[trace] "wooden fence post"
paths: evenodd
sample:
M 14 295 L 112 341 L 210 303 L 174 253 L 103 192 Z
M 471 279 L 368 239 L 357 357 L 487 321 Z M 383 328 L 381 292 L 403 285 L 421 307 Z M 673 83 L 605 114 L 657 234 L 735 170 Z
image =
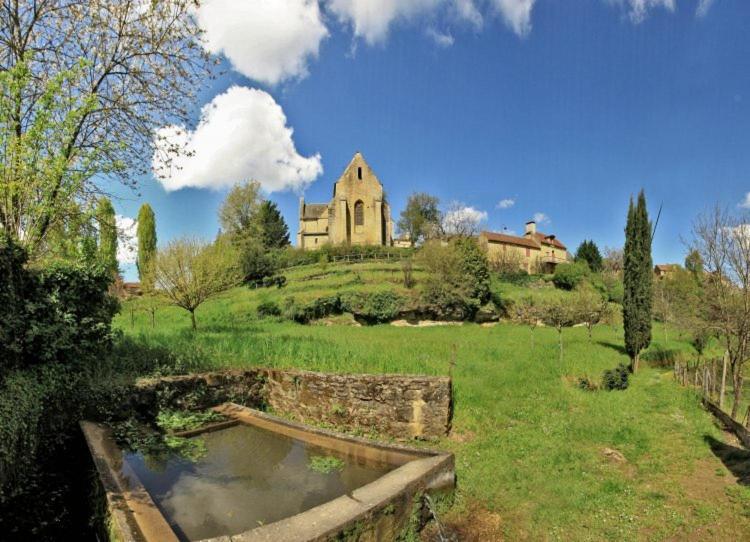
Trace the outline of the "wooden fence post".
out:
M 723 358 L 723 363 L 722 376 L 719 395 L 719 408 L 723 409 L 726 381 L 726 377 L 728 361 L 728 352 L 725 352 Z

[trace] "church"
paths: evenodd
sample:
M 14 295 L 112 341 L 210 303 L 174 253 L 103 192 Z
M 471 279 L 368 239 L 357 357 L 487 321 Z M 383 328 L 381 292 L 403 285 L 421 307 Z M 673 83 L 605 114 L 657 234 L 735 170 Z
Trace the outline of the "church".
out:
M 299 228 L 297 236 L 297 247 L 308 250 L 315 250 L 326 244 L 374 245 L 389 246 L 393 244 L 393 226 L 389 204 L 385 200 L 383 186 L 360 152 L 357 152 L 333 187 L 333 199 L 327 203 L 306 203 L 304 197 L 300 198 L 299 209 Z

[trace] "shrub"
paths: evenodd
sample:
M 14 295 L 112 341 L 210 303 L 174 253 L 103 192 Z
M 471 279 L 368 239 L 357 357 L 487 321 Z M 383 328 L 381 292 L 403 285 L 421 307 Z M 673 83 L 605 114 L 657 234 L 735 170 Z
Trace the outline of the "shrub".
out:
M 268 276 L 263 278 L 260 284 L 263 287 L 267 288 L 276 286 L 275 287 L 280 289 L 286 285 L 287 281 L 286 277 L 283 275 L 275 275 L 273 276 Z
M 272 301 L 266 301 L 259 304 L 256 310 L 257 315 L 262 318 L 265 317 L 274 317 L 281 316 L 282 313 L 281 309 L 276 302 Z
M 56 262 L 43 269 L 27 269 L 25 252 L 10 241 L 0 241 L 0 274 L 4 277 L 0 284 L 0 372 L 47 362 L 66 363 L 80 362 L 98 357 L 111 346 L 113 335 L 110 323 L 118 308 L 118 302 L 106 292 L 113 277 L 102 265 L 85 265 L 81 263 Z
M 626 365 L 621 363 L 616 368 L 605 370 L 602 379 L 602 388 L 609 391 L 616 390 L 624 390 L 628 388 L 629 384 L 629 370 Z
M 394 292 L 386 291 L 371 293 L 354 293 L 341 296 L 341 307 L 343 311 L 352 313 L 357 319 L 361 319 L 370 324 L 382 323 L 391 321 L 403 310 L 406 303 L 405 298 Z
M 677 349 L 671 349 L 658 344 L 654 344 L 642 355 L 642 359 L 647 362 L 652 366 L 657 367 L 673 367 L 676 362 L 683 361 L 685 356 L 683 352 Z
M 557 288 L 568 290 L 574 290 L 581 282 L 589 277 L 590 273 L 588 266 L 585 262 L 577 262 L 569 264 L 559 264 L 556 268 L 553 277 L 553 282 Z
M 594 391 L 598 390 L 598 386 L 592 381 L 587 377 L 578 377 L 577 387 L 580 389 L 586 391 Z

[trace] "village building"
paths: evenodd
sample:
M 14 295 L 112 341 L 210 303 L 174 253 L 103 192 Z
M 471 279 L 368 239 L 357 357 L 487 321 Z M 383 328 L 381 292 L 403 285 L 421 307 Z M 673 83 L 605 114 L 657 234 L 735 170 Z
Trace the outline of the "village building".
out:
M 480 245 L 486 250 L 489 261 L 494 264 L 503 264 L 509 267 L 515 267 L 528 273 L 552 273 L 558 264 L 570 261 L 566 246 L 554 235 L 545 234 L 537 231 L 535 221 L 530 221 L 526 223 L 524 236 L 520 236 L 484 231 L 480 233 L 479 238 Z
M 334 186 L 332 200 L 327 203 L 306 203 L 304 197 L 300 198 L 299 209 L 299 227 L 297 237 L 297 246 L 307 250 L 315 250 L 326 244 L 375 245 L 392 246 L 393 232 L 393 223 L 391 219 L 390 207 L 386 201 L 383 186 L 360 152 L 357 152 Z
M 682 267 L 678 264 L 657 264 L 654 268 L 654 273 L 657 279 L 663 279 L 668 278 L 675 272 Z

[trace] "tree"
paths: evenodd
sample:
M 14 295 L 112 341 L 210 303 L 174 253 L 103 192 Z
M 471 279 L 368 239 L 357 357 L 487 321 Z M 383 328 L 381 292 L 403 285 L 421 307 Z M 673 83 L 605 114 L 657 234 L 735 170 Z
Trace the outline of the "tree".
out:
M 700 278 L 704 272 L 703 260 L 699 251 L 695 249 L 691 249 L 685 259 L 685 268 L 693 274 L 696 278 Z
M 171 242 L 163 249 L 158 251 L 154 263 L 154 275 L 156 288 L 166 296 L 171 303 L 188 311 L 191 316 L 192 330 L 197 330 L 195 311 L 206 300 L 238 284 L 240 280 L 240 275 L 236 251 L 230 242 L 223 238 L 218 239 L 213 245 L 195 239 L 183 238 Z
M 571 327 L 577 323 L 576 319 L 577 315 L 574 307 L 566 300 L 562 298 L 557 298 L 543 302 L 541 309 L 543 316 L 543 320 L 545 324 L 555 328 L 558 332 L 559 356 L 560 361 L 563 362 L 563 329 L 566 327 Z
M 590 275 L 590 270 L 586 262 L 581 261 L 573 263 L 563 263 L 556 265 L 552 281 L 557 288 L 567 290 L 573 290 L 580 284 L 588 279 Z
M 151 292 L 153 285 L 153 263 L 157 248 L 157 239 L 155 225 L 155 216 L 151 207 L 148 203 L 144 203 L 140 208 L 137 219 L 137 257 L 136 264 L 143 292 Z
M 603 296 L 593 287 L 587 283 L 583 283 L 576 289 L 572 303 L 573 310 L 576 320 L 581 321 L 586 324 L 590 342 L 592 339 L 593 327 L 602 321 L 609 313 L 609 307 L 608 300 Z
M 531 334 L 531 349 L 533 350 L 535 345 L 534 336 L 534 332 L 539 325 L 540 321 L 542 321 L 544 316 L 543 307 L 537 303 L 534 297 L 530 296 L 526 296 L 518 302 L 514 304 L 512 309 L 513 319 L 518 322 L 529 327 Z
M 441 222 L 441 215 L 438 208 L 439 202 L 438 198 L 425 193 L 413 193 L 408 198 L 406 207 L 401 213 L 398 223 L 399 230 L 408 234 L 412 247 L 425 240 L 434 237 L 436 234 Z
M 622 249 L 610 247 L 605 247 L 604 251 L 603 266 L 603 271 L 611 275 L 620 276 L 623 271 L 624 265 L 624 255 Z
M 263 201 L 260 192 L 260 183 L 256 181 L 250 181 L 233 186 L 219 209 L 219 220 L 223 231 L 228 234 L 235 243 L 241 243 L 247 240 L 257 240 L 260 236 L 259 223 L 257 219 L 259 210 Z
M 587 263 L 590 270 L 597 273 L 601 271 L 603 267 L 603 259 L 597 246 L 593 240 L 584 240 L 579 246 L 576 252 L 575 259 L 576 262 L 583 262 Z
M 465 205 L 460 202 L 455 201 L 450 203 L 447 209 L 443 214 L 440 230 L 441 235 L 451 238 L 466 238 L 476 236 L 479 232 L 479 225 L 486 216 L 474 209 Z
M 200 43 L 201 32 L 195 21 L 192 0 L 171 0 L 167 2 L 144 2 L 137 0 L 39 0 L 33 1 L 0 3 L 0 123 L 0 151 L 4 157 L 0 169 L 0 225 L 30 251 L 33 258 L 44 251 L 47 234 L 71 209 L 71 203 L 88 199 L 100 189 L 92 181 L 97 173 L 133 186 L 139 176 L 151 170 L 155 133 L 161 162 L 170 167 L 172 157 L 185 151 L 180 146 L 163 142 L 161 127 L 188 123 L 199 81 L 203 80 L 212 62 Z
M 284 248 L 290 244 L 289 237 L 288 227 L 276 204 L 268 200 L 264 200 L 258 209 L 256 218 L 260 232 L 261 242 L 266 249 Z
M 623 323 L 624 325 L 626 350 L 631 359 L 630 368 L 633 373 L 638 370 L 640 352 L 650 344 L 651 338 L 653 292 L 652 294 L 653 266 L 651 251 L 652 235 L 651 224 L 648 218 L 645 195 L 642 189 L 635 204 L 630 200 L 625 232 L 626 236 L 624 251 L 624 271 Z
M 720 337 L 727 354 L 732 375 L 734 400 L 730 416 L 736 418 L 742 395 L 743 379 L 743 367 L 750 353 L 750 258 L 750 212 L 734 216 L 717 207 L 712 212 L 699 216 L 693 226 L 693 248 L 700 254 L 705 270 L 702 282 L 703 295 L 700 303 L 694 304 L 694 310 L 700 311 L 704 323 L 708 330 Z
M 98 252 L 99 260 L 111 274 L 113 277 L 118 274 L 119 270 L 117 258 L 117 251 L 118 235 L 114 208 L 110 200 L 105 197 L 103 197 L 98 200 L 96 211 L 96 218 L 99 234 Z

